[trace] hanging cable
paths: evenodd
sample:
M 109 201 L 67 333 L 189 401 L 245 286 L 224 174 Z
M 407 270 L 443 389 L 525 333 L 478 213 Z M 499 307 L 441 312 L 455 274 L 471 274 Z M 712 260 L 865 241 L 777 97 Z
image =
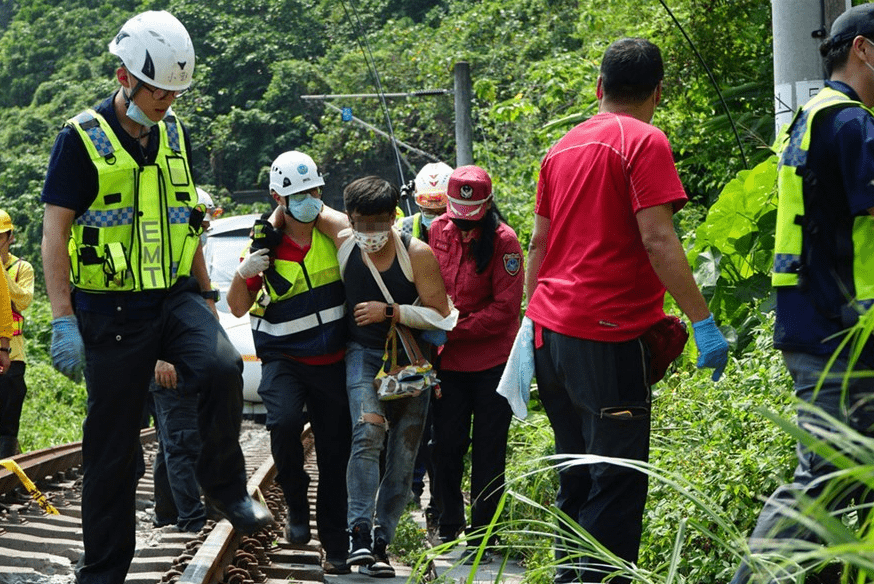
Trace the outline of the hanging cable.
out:
M 358 11 L 353 0 L 346 0 L 342 4 L 347 17 L 352 25 L 355 36 L 364 56 L 365 62 L 374 79 L 377 92 L 380 98 L 380 103 L 383 111 L 395 158 L 399 177 L 399 186 L 403 188 L 405 181 L 401 156 L 395 136 L 384 92 L 374 59 L 360 19 L 358 15 Z M 408 196 L 404 201 L 406 205 L 406 212 L 409 216 L 412 212 Z M 346 6 L 346 1 L 348 1 L 355 18 L 354 22 Z
M 733 131 L 739 150 L 745 170 L 749 168 L 744 149 L 736 126 L 727 104 L 711 71 L 693 42 L 664 0 L 659 0 L 660 4 L 662 5 L 676 25 L 690 46 L 705 70 L 712 84 L 725 111 Z

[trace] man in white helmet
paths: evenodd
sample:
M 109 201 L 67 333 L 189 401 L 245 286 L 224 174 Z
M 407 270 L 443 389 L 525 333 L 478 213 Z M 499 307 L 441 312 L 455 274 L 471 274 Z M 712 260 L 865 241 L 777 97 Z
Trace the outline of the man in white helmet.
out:
M 52 361 L 58 370 L 72 379 L 86 378 L 89 410 L 83 427 L 83 462 L 84 472 L 82 514 L 84 554 L 76 570 L 77 582 L 123 583 L 135 548 L 135 465 L 141 415 L 157 359 L 171 362 L 185 378 L 186 392 L 199 393 L 198 424 L 203 446 L 197 464 L 197 479 L 217 513 L 228 518 L 240 532 L 253 532 L 273 522 L 268 509 L 247 494 L 245 463 L 238 441 L 242 410 L 242 360 L 216 319 L 213 293 L 199 244 L 205 207 L 197 205 L 188 136 L 171 109 L 174 100 L 191 86 L 195 52 L 185 27 L 169 13 L 148 11 L 127 20 L 108 48 L 121 61 L 115 72 L 120 89 L 100 104 L 67 121 L 52 150 L 42 196 L 45 207 L 42 249 L 47 290 L 53 313 Z
M 351 426 L 344 359 L 347 334 L 345 319 L 345 297 L 334 241 L 316 228 L 322 206 L 320 188 L 325 184 L 311 157 L 293 150 L 279 155 L 270 167 L 270 193 L 279 206 L 270 222 L 258 221 L 253 242 L 237 270 L 226 296 L 231 312 L 238 317 L 250 312 L 255 348 L 263 368 L 258 392 L 267 410 L 266 426 L 270 430 L 272 452 L 277 468 L 276 481 L 281 485 L 288 507 L 284 534 L 289 543 L 304 544 L 310 541 L 309 508 L 306 496 L 310 479 L 304 467 L 304 453 L 299 437 L 308 418 L 314 434 L 319 474 L 316 515 L 320 543 L 326 552 L 325 573 L 348 573 L 347 558 L 349 539 L 346 527 L 346 469 L 351 446 Z
M 425 164 L 417 175 L 414 181 L 416 203 L 421 211 L 408 217 L 404 217 L 398 220 L 398 226 L 402 233 L 411 235 L 428 243 L 428 229 L 433 219 L 445 212 L 447 203 L 447 190 L 448 182 L 453 170 L 450 166 L 442 162 Z

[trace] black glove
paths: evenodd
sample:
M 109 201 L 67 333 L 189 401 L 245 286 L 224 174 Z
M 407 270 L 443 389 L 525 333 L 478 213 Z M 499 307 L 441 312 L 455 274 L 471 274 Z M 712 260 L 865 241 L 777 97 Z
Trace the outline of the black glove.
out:
M 282 241 L 282 232 L 278 231 L 270 222 L 264 219 L 259 219 L 255 221 L 252 232 L 252 241 L 251 250 L 256 251 L 262 249 L 274 250 Z

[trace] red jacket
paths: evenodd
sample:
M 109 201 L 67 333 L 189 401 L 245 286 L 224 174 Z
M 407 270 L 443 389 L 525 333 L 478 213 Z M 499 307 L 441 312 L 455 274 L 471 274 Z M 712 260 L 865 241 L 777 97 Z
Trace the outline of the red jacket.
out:
M 523 257 L 518 239 L 513 229 L 502 222 L 496 233 L 493 257 L 487 267 L 481 274 L 476 274 L 476 262 L 470 254 L 471 241 L 479 236 L 479 228 L 472 230 L 467 242 L 462 240 L 462 233 L 445 214 L 434 220 L 429 229 L 429 242 L 438 260 L 447 291 L 460 313 L 456 327 L 448 333 L 448 339 L 440 354 L 440 369 L 455 371 L 483 371 L 506 362 L 519 327 L 524 281 Z

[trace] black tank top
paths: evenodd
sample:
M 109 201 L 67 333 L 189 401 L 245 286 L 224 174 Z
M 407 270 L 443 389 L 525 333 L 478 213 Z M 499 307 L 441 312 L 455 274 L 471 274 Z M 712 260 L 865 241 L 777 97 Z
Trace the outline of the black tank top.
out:
M 360 248 L 352 249 L 344 274 L 347 308 L 347 322 L 352 340 L 368 348 L 383 349 L 390 326 L 389 320 L 361 327 L 356 324 L 354 318 L 354 307 L 359 303 L 369 301 L 386 302 L 385 297 L 361 256 Z M 396 256 L 389 269 L 380 274 L 395 303 L 400 304 L 412 304 L 418 296 L 415 285 L 405 277 Z M 409 246 L 409 236 L 402 236 L 405 247 Z M 399 360 L 407 361 L 403 357 L 403 351 L 399 344 Z

